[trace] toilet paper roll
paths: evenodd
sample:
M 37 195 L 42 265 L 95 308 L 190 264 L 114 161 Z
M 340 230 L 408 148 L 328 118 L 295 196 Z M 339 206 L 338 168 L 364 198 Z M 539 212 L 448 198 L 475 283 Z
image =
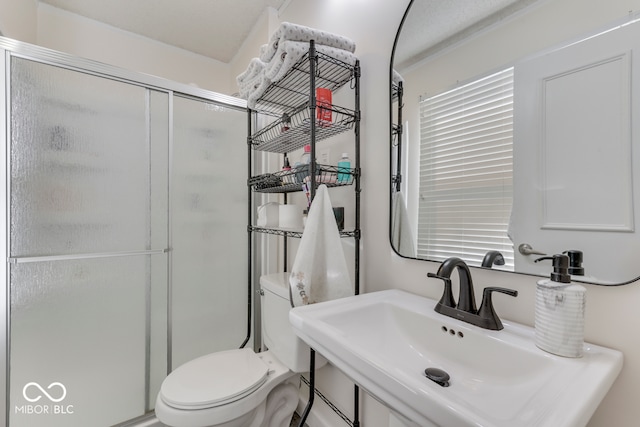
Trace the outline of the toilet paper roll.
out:
M 295 205 L 279 205 L 279 228 L 302 228 L 302 215 L 301 211 L 299 207 Z
M 274 202 L 270 202 L 259 206 L 257 210 L 258 214 L 257 221 L 257 227 L 277 227 L 279 223 L 279 203 Z

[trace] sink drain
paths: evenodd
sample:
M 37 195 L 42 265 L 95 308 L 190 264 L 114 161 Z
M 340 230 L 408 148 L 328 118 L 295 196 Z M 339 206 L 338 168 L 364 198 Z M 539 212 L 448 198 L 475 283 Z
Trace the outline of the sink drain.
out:
M 425 374 L 427 378 L 433 381 L 439 385 L 443 387 L 448 387 L 450 378 L 449 374 L 445 371 L 434 367 L 431 367 L 424 370 Z

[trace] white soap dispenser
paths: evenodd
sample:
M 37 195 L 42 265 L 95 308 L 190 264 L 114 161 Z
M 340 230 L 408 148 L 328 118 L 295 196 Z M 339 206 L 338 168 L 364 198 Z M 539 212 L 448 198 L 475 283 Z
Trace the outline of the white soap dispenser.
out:
M 571 277 L 568 273 L 569 259 L 567 255 L 557 254 L 551 257 L 538 258 L 535 262 L 547 259 L 551 259 L 553 263 L 553 270 L 550 279 L 541 280 L 537 282 L 535 310 L 535 343 L 537 347 L 550 353 L 566 357 L 579 357 L 583 355 L 586 295 L 586 289 L 582 286 L 571 282 Z

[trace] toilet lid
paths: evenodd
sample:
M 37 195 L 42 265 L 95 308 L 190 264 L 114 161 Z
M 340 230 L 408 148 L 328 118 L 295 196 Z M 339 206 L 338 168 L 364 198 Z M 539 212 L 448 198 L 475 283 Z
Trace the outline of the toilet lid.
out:
M 163 382 L 160 391 L 162 399 L 165 403 L 176 408 L 185 409 L 202 409 L 217 406 L 237 400 L 258 388 L 266 381 L 268 373 L 268 365 L 250 349 L 246 348 L 214 353 L 201 357 L 184 364 L 172 372 Z

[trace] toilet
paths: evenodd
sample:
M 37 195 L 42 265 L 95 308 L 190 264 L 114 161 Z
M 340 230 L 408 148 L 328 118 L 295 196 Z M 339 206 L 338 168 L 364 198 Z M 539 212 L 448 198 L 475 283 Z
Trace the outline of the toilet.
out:
M 288 427 L 298 402 L 299 373 L 309 371 L 309 347 L 294 334 L 289 322 L 289 311 L 291 307 L 289 296 L 288 273 L 279 273 L 260 277 L 261 292 L 262 332 L 263 344 L 269 350 L 259 353 L 247 348 L 217 352 L 200 357 L 184 364 L 169 374 L 162 384 L 156 400 L 155 411 L 158 420 L 169 427 Z M 316 368 L 321 368 L 327 360 L 316 354 Z

